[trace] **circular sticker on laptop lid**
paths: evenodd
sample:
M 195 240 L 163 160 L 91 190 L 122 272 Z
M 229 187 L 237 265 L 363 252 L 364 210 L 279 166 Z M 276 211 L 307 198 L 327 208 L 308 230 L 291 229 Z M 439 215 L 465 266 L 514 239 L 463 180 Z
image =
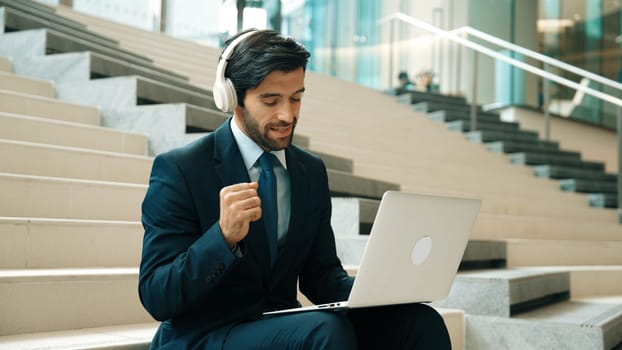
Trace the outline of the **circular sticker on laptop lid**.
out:
M 426 235 L 417 240 L 413 248 L 411 256 L 411 260 L 414 265 L 419 265 L 423 263 L 429 256 L 431 251 L 432 245 L 432 241 L 431 237 Z

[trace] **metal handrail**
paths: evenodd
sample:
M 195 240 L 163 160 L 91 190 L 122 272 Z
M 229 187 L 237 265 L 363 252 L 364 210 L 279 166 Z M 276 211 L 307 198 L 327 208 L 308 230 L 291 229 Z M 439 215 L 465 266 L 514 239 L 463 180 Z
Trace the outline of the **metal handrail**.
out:
M 423 30 L 433 33 L 440 38 L 444 38 L 496 59 L 546 79 L 585 93 L 617 106 L 617 119 L 618 163 L 617 185 L 618 197 L 618 221 L 622 224 L 622 99 L 616 97 L 579 84 L 523 62 L 500 54 L 490 49 L 461 37 L 454 31 L 446 31 L 410 16 L 398 12 L 378 20 L 378 25 L 394 21 L 402 21 Z M 458 29 L 486 40 L 533 58 L 538 59 L 547 64 L 553 65 L 617 89 L 622 89 L 622 85 L 616 82 L 535 52 L 473 29 L 469 30 L 462 28 Z M 476 115 L 475 111 L 476 101 L 472 101 L 471 124 L 472 128 L 476 123 Z
M 622 83 L 609 79 L 597 74 L 588 71 L 542 54 L 520 46 L 470 27 L 461 27 L 450 31 L 450 32 L 459 33 L 466 33 L 501 47 L 512 50 L 523 55 L 527 56 L 547 64 L 557 67 L 593 81 L 612 87 L 622 92 Z
M 571 88 L 575 90 L 583 92 L 599 99 L 613 104 L 622 108 L 622 99 L 618 98 L 575 82 L 533 66 L 526 63 L 498 53 L 479 44 L 467 40 L 452 32 L 440 29 L 425 22 L 399 12 L 382 18 L 377 23 L 382 24 L 395 20 L 399 20 L 410 24 L 419 28 L 433 33 L 440 37 L 456 42 L 464 46 L 491 57 L 508 63 L 516 67 Z

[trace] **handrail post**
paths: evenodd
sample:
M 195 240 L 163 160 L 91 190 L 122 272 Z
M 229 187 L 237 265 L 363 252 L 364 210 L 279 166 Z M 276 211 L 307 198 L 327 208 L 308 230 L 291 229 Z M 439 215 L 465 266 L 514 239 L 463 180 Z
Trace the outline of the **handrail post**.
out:
M 389 91 L 392 88 L 393 84 L 393 72 L 394 40 L 394 25 L 396 21 L 392 19 L 389 24 L 390 29 L 389 52 L 389 63 L 388 67 L 389 71 L 388 78 L 388 83 L 389 81 L 388 87 Z
M 618 158 L 617 189 L 617 199 L 618 215 L 618 219 L 619 223 L 622 223 L 622 105 L 617 105 L 617 130 Z
M 550 141 L 550 113 L 549 109 L 550 99 L 550 82 L 547 78 L 542 78 L 543 80 L 542 90 L 543 95 L 544 123 L 544 134 L 545 140 Z M 544 68 L 543 66 L 544 71 L 548 71 L 548 64 L 544 62 Z
M 470 115 L 470 130 L 475 131 L 477 127 L 477 97 L 478 63 L 478 53 L 476 50 L 472 50 L 473 54 L 473 64 L 472 87 L 472 97 Z
M 455 86 L 455 94 L 461 93 L 462 87 L 461 83 L 462 83 L 461 67 L 462 59 L 462 54 L 464 47 L 464 46 L 454 42 L 454 45 L 457 45 L 456 56 L 456 71 L 455 75 L 456 79 Z

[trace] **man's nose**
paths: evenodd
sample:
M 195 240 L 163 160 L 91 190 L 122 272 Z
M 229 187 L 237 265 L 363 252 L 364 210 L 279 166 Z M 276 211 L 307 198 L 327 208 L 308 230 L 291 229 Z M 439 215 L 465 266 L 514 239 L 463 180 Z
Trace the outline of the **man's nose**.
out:
M 283 104 L 282 105 L 278 112 L 278 116 L 279 120 L 284 121 L 290 123 L 293 121 L 298 109 L 297 104 L 289 102 L 287 102 Z

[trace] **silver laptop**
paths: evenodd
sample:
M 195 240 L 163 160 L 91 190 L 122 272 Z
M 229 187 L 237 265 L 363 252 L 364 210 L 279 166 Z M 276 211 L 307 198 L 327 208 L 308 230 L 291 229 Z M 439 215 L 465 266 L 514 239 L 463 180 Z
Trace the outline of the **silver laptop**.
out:
M 263 315 L 271 315 L 318 310 L 335 310 L 407 303 L 436 301 L 445 299 L 448 295 L 468 241 L 481 204 L 479 199 L 460 198 L 393 191 L 387 191 L 382 197 L 354 283 L 347 301 L 267 312 Z

